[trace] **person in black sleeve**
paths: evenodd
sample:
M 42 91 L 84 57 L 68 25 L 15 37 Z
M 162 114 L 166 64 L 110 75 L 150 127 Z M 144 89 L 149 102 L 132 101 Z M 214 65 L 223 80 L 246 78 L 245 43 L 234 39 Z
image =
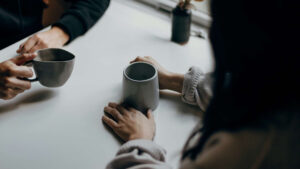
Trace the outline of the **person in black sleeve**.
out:
M 21 45 L 17 51 L 19 53 L 31 53 L 39 49 L 55 47 L 61 47 L 67 43 L 71 42 L 72 40 L 88 31 L 104 13 L 109 6 L 110 0 L 60 0 L 63 1 L 69 1 L 70 7 L 66 10 L 58 21 L 52 25 L 51 29 L 44 32 L 40 32 L 34 35 Z M 50 3 L 50 5 L 56 0 L 28 0 L 24 1 L 20 0 L 0 0 L 0 22 L 1 20 L 0 29 L 0 50 L 42 29 L 43 28 L 42 21 L 43 12 Z
M 77 37 L 84 34 L 88 29 L 92 27 L 103 14 L 108 7 L 110 0 L 69 0 L 68 4 L 71 6 L 62 14 L 61 19 L 53 23 L 50 30 L 38 33 L 34 35 L 21 45 L 17 52 L 22 54 L 18 56 L 6 61 L 0 63 L 0 99 L 8 100 L 23 92 L 31 87 L 30 82 L 20 79 L 32 77 L 33 73 L 31 69 L 25 66 L 22 66 L 25 62 L 31 60 L 36 56 L 33 52 L 38 49 L 54 47 L 61 47 L 65 44 L 72 41 Z M 46 9 L 47 5 L 57 2 L 62 2 L 66 0 L 28 0 L 24 1 L 20 0 L 0 0 L 0 50 L 11 44 L 20 40 L 42 29 L 43 28 L 42 19 L 44 9 Z M 54 8 L 55 12 L 58 9 Z

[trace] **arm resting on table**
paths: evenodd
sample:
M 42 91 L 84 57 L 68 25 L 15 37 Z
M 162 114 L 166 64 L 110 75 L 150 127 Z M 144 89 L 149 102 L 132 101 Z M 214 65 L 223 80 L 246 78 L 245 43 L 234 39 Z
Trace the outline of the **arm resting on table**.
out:
M 65 12 L 60 20 L 52 26 L 57 26 L 63 29 L 70 37 L 69 42 L 76 38 L 77 37 L 84 34 L 85 32 L 93 26 L 104 13 L 108 7 L 110 2 L 110 0 L 78 0 L 71 5 L 70 9 L 69 9 Z
M 123 145 L 122 145 L 115 158 L 108 164 L 106 169 L 122 169 L 129 168 L 140 169 L 144 168 L 151 169 L 172 169 L 169 165 L 165 163 L 165 157 L 166 153 L 164 149 L 159 146 L 152 141 L 148 140 L 144 140 L 140 139 L 141 140 L 133 140 L 128 142 Z

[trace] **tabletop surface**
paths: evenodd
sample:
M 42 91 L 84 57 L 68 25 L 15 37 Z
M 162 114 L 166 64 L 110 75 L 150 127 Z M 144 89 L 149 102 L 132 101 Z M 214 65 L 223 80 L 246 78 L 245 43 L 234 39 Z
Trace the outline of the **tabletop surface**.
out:
M 206 72 L 211 71 L 213 64 L 210 47 L 207 40 L 192 37 L 187 45 L 183 46 L 170 42 L 171 27 L 170 23 L 120 3 L 112 1 L 110 7 L 104 17 L 86 34 L 64 48 L 76 55 L 75 67 L 69 81 L 61 88 L 46 88 L 37 83 L 33 83 L 31 89 L 9 101 L 0 100 L 0 169 L 103 169 L 114 156 L 121 144 L 119 140 L 105 127 L 101 121 L 104 106 L 111 101 L 120 102 L 122 86 L 122 71 L 135 56 L 152 56 L 168 69 L 175 72 L 184 73 L 193 65 L 201 67 Z M 181 101 L 180 95 L 174 93 L 166 92 L 161 94 L 159 106 L 154 113 L 156 124 L 156 133 L 155 142 L 165 148 L 168 152 L 167 161 L 174 167 L 178 165 L 181 150 L 192 129 L 199 120 L 197 115 L 199 111 L 198 107 L 187 105 Z M 0 62 L 17 55 L 15 52 L 22 41 L 0 51 Z

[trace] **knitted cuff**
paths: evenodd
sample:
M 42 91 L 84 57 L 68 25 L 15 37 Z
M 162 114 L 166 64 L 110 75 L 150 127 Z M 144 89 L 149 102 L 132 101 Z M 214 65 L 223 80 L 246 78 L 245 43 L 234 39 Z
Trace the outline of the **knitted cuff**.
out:
M 195 95 L 197 91 L 197 86 L 199 83 L 199 82 L 204 80 L 205 78 L 204 73 L 197 67 L 191 67 L 188 72 L 184 76 L 183 88 L 182 93 L 182 98 L 183 102 L 194 105 L 197 105 L 197 101 L 195 97 Z
M 138 149 L 140 153 L 144 152 L 150 155 L 155 159 L 160 161 L 165 162 L 166 150 L 152 141 L 143 139 L 137 139 L 139 140 L 135 140 L 129 141 L 126 143 L 122 145 L 117 154 L 118 155 L 125 153 L 127 153 L 133 151 L 134 149 Z

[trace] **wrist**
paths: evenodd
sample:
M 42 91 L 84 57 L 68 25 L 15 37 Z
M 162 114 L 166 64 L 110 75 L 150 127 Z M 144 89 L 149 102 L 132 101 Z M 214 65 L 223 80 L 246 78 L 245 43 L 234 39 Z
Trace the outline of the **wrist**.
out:
M 62 29 L 60 27 L 54 26 L 53 26 L 50 31 L 54 32 L 58 37 L 58 38 L 63 46 L 65 44 L 69 41 L 70 38 L 68 34 Z
M 130 137 L 129 135 L 128 141 L 136 140 L 140 139 L 149 140 L 153 140 L 153 136 L 151 139 L 150 136 L 143 136 L 135 135 L 131 135 Z
M 174 73 L 170 72 L 169 72 L 164 75 L 164 79 L 162 83 L 163 83 L 162 86 L 163 88 L 161 89 L 167 89 L 175 91 L 181 93 L 182 91 L 184 76 L 183 74 Z

